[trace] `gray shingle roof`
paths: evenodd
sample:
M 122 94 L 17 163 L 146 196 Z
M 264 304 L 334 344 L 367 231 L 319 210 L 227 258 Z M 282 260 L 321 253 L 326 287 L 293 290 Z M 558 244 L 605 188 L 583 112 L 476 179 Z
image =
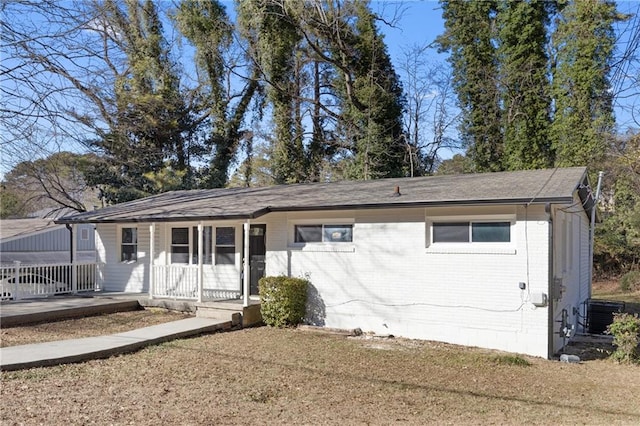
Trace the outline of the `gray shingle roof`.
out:
M 389 179 L 284 185 L 258 188 L 238 188 L 179 191 L 165 193 L 89 212 L 64 217 L 55 222 L 60 223 L 112 223 L 216 219 L 253 218 L 275 211 L 332 210 L 367 208 L 488 204 L 553 203 L 572 203 L 574 191 L 578 190 L 586 210 L 590 210 L 587 175 L 584 167 L 539 170 Z M 397 186 L 401 195 L 394 195 Z

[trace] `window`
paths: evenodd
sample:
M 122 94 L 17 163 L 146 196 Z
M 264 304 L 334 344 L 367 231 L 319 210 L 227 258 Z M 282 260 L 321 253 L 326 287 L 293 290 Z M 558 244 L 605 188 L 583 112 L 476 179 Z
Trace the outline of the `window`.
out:
M 353 233 L 352 231 L 353 225 L 336 225 L 332 224 L 322 225 L 315 224 L 311 225 L 294 225 L 294 243 L 313 243 L 326 242 L 330 243 L 353 242 Z
M 185 264 L 198 265 L 198 259 L 199 244 L 198 237 L 198 226 L 193 227 L 184 227 L 172 228 L 171 233 L 171 263 L 178 264 Z M 235 264 L 235 227 L 220 227 L 215 229 L 215 264 Z M 206 265 L 212 265 L 214 258 L 214 235 L 212 226 L 203 226 L 202 235 L 202 241 L 203 245 L 202 252 L 203 257 L 202 263 Z
M 137 228 L 121 228 L 121 262 L 133 262 L 137 261 Z
M 222 264 L 235 264 L 235 227 L 216 227 L 216 233 L 215 262 L 217 265 Z
M 511 222 L 439 222 L 433 224 L 433 243 L 439 243 L 507 243 L 511 241 Z
M 184 227 L 182 228 L 172 228 L 171 237 L 171 263 L 180 263 L 189 264 L 189 227 Z
M 212 226 L 203 226 L 203 264 L 212 264 Z M 192 264 L 198 264 L 198 227 L 192 227 L 192 239 L 193 243 L 192 258 Z
M 80 237 L 82 241 L 88 241 L 89 239 L 89 230 L 86 228 L 82 228 L 84 229 L 81 229 Z

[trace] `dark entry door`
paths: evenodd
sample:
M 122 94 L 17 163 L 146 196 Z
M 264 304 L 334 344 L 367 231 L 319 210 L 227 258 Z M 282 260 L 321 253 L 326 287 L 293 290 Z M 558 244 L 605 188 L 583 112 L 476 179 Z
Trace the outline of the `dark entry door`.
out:
M 265 273 L 265 266 L 266 244 L 265 240 L 266 230 L 266 225 L 250 225 L 249 238 L 250 272 L 250 295 L 258 295 L 258 280 L 263 277 Z

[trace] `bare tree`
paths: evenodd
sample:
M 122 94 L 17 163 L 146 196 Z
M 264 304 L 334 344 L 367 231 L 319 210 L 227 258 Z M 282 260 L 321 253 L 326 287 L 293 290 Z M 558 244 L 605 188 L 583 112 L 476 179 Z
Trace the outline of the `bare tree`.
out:
M 403 51 L 404 55 L 399 70 L 407 100 L 407 109 L 405 113 L 404 121 L 407 149 L 412 154 L 412 166 L 418 159 L 423 163 L 419 165 L 428 174 L 433 173 L 440 162 L 442 151 L 460 149 L 459 143 L 455 137 L 455 130 L 458 123 L 459 112 L 455 105 L 455 94 L 452 87 L 452 76 L 446 65 L 442 63 L 430 61 L 431 46 L 408 46 Z
M 635 3 L 630 5 L 630 9 L 622 12 L 626 14 L 626 19 L 616 22 L 616 32 L 617 36 L 615 57 L 611 69 L 611 85 L 615 106 L 631 116 L 631 122 L 617 123 L 629 127 L 640 127 L 640 3 Z

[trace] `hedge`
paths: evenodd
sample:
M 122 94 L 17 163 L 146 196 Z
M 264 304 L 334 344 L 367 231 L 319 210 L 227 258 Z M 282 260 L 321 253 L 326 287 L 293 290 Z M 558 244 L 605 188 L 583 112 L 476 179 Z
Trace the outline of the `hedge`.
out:
M 259 293 L 261 301 L 261 312 L 264 323 L 271 326 L 279 327 L 294 326 L 302 322 L 305 314 L 307 295 L 307 289 L 310 283 L 306 279 L 281 276 L 270 276 L 259 279 Z

